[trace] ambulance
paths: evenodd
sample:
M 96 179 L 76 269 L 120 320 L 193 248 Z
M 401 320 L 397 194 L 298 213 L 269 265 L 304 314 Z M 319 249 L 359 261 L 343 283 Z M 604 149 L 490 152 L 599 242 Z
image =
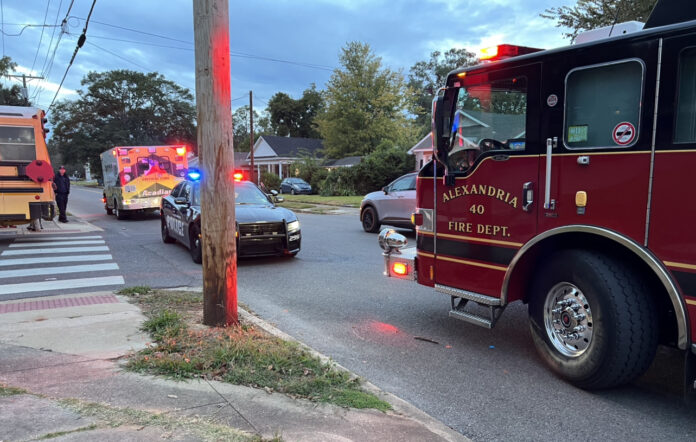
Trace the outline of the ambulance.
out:
M 160 146 L 122 146 L 114 147 L 102 153 L 101 158 L 104 185 L 103 194 L 103 204 L 108 215 L 114 214 L 120 221 L 130 214 L 138 212 L 143 213 L 159 211 L 161 198 L 169 194 L 176 185 L 185 178 L 188 170 L 187 155 L 188 150 L 186 145 L 162 145 Z

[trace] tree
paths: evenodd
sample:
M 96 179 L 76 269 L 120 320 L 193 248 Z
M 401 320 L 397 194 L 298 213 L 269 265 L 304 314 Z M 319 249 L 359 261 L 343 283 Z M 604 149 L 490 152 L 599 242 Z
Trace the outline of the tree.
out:
M 24 96 L 19 85 L 13 85 L 9 87 L 5 87 L 4 85 L 0 85 L 0 105 L 29 106 L 30 104 L 28 100 Z M 17 64 L 12 61 L 10 57 L 4 55 L 0 60 L 0 76 L 5 76 L 10 74 L 10 71 L 15 71 Z
M 454 69 L 478 64 L 478 59 L 475 54 L 464 49 L 452 48 L 445 52 L 435 51 L 431 53 L 429 60 L 416 62 L 410 69 L 408 84 L 414 95 L 414 107 L 412 111 L 416 118 L 416 124 L 419 128 L 422 137 L 431 130 L 431 107 L 432 99 L 437 90 L 445 84 L 447 74 Z
M 410 147 L 417 137 L 412 121 L 407 119 L 406 113 L 410 105 L 410 97 L 402 74 L 383 67 L 381 59 L 372 52 L 368 44 L 357 42 L 350 42 L 343 48 L 340 57 L 341 68 L 336 69 L 327 84 L 327 88 L 325 92 L 326 108 L 316 119 L 319 130 L 324 142 L 325 152 L 329 158 L 340 158 L 351 155 L 366 155 L 373 151 L 382 142 L 391 141 L 402 148 Z
M 556 26 L 568 28 L 572 31 L 563 35 L 574 41 L 579 32 L 633 20 L 645 22 L 658 0 L 579 0 L 574 7 L 566 6 L 546 9 L 541 17 L 557 21 Z
M 250 149 L 250 131 L 249 104 L 236 109 L 233 113 L 233 122 L 234 148 L 235 152 L 248 152 Z M 273 133 L 271 129 L 267 112 L 260 114 L 254 109 L 254 135 L 257 140 L 259 136 Z
M 316 90 L 316 86 L 313 83 L 310 88 L 304 91 L 302 97 L 297 100 L 282 92 L 278 92 L 269 100 L 267 109 L 269 116 L 271 128 L 276 135 L 309 138 L 319 138 L 319 133 L 315 126 L 314 121 L 315 117 L 321 110 L 323 106 L 323 99 L 320 92 Z
M 51 143 L 62 155 L 66 162 L 88 163 L 97 174 L 101 170 L 99 154 L 115 145 L 144 145 L 185 143 L 196 150 L 195 109 L 190 91 L 166 79 L 158 73 L 143 73 L 127 70 L 116 70 L 101 73 L 89 72 L 80 83 L 86 90 L 78 90 L 78 100 L 59 102 L 52 111 L 51 119 L 54 125 Z

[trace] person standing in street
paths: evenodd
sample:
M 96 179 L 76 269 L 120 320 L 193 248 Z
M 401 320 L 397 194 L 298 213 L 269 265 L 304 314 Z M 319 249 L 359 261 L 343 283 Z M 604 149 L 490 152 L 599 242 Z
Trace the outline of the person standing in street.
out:
M 54 176 L 53 185 L 56 195 L 56 201 L 59 212 L 59 222 L 68 223 L 66 208 L 67 208 L 68 197 L 70 190 L 70 182 L 69 177 L 65 174 L 66 172 L 65 167 L 61 165 L 59 169 L 59 173 Z

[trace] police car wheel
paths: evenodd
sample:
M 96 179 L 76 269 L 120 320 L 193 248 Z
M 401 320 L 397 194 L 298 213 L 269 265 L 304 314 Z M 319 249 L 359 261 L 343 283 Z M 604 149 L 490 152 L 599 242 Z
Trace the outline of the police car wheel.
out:
M 165 243 L 173 243 L 176 241 L 175 240 L 170 234 L 165 220 L 163 216 L 161 219 L 161 233 L 162 241 Z
M 530 326 L 534 342 L 540 355 L 555 373 L 580 388 L 591 389 L 610 388 L 631 382 L 646 371 L 654 358 L 658 342 L 658 320 L 654 302 L 640 276 L 620 261 L 594 251 L 580 250 L 563 250 L 549 257 L 545 265 L 541 267 L 532 286 L 529 302 Z
M 200 229 L 196 224 L 190 230 L 190 239 L 189 246 L 192 259 L 195 263 L 202 263 L 202 249 L 201 240 Z

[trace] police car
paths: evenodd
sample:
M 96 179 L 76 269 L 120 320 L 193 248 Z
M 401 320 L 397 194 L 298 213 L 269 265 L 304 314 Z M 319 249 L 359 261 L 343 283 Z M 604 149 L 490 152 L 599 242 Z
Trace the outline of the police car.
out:
M 290 210 L 276 206 L 273 200 L 282 201 L 282 199 L 264 193 L 252 182 L 243 180 L 241 174 L 235 173 L 235 206 L 237 253 L 239 257 L 258 256 L 273 256 L 284 255 L 295 256 L 300 250 L 301 237 L 300 224 L 295 214 Z M 180 242 L 189 248 L 193 261 L 200 264 L 202 260 L 201 233 L 201 213 L 200 172 L 190 169 L 185 180 L 179 183 L 168 196 L 164 197 L 161 202 L 161 233 L 163 242 L 168 243 Z

